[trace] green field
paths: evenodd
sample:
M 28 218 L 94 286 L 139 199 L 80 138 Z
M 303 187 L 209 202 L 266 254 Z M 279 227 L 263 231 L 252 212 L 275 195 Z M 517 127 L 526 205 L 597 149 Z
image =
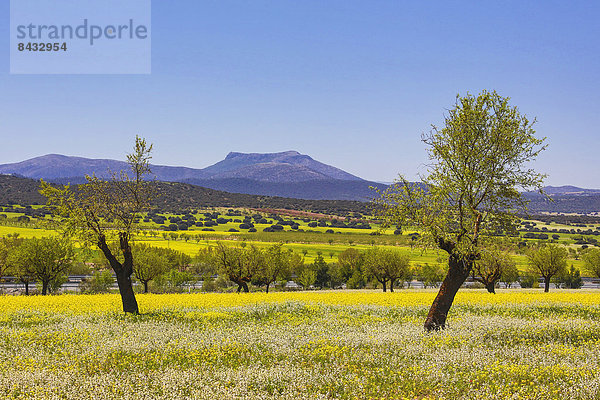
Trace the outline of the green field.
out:
M 372 246 L 397 247 L 411 256 L 411 265 L 434 264 L 445 258 L 443 253 L 434 249 L 424 250 L 410 247 L 411 238 L 407 235 L 415 231 L 406 228 L 402 235 L 393 235 L 393 229 L 379 230 L 379 226 L 373 223 L 370 230 L 346 228 L 316 227 L 308 227 L 308 223 L 299 218 L 284 217 L 288 220 L 294 220 L 299 226 L 299 230 L 292 230 L 289 226 L 285 226 L 284 231 L 267 233 L 262 231 L 273 224 L 254 224 L 258 232 L 250 233 L 239 228 L 240 222 L 233 222 L 234 219 L 244 220 L 239 216 L 221 215 L 233 221 L 211 227 L 215 231 L 203 231 L 201 227 L 193 227 L 188 230 L 172 232 L 161 230 L 162 226 L 152 222 L 143 222 L 139 225 L 141 230 L 136 237 L 137 242 L 181 251 L 191 256 L 195 256 L 201 248 L 223 241 L 235 245 L 244 242 L 260 247 L 265 247 L 272 243 L 281 242 L 284 246 L 304 255 L 306 263 L 312 263 L 319 252 L 329 262 L 337 261 L 337 255 L 350 247 L 363 250 Z M 48 218 L 37 222 L 35 220 L 28 224 L 4 223 L 0 226 L 0 237 L 15 233 L 24 238 L 39 237 L 57 234 L 54 230 L 48 228 Z M 578 235 L 562 233 L 559 242 L 567 246 L 578 249 L 573 240 Z M 538 228 L 572 229 L 572 226 L 553 223 L 549 224 L 533 220 L 526 220 L 535 222 Z M 527 256 L 515 253 L 513 256 L 520 271 L 525 271 L 527 267 Z M 569 259 L 569 264 L 581 270 L 583 265 L 582 261 L 578 258 Z M 2 212 L 13 219 L 25 214 L 21 213 Z M 227 209 L 216 208 L 206 211 L 226 213 Z M 195 212 L 194 216 L 199 219 L 203 216 L 203 212 Z M 245 209 L 239 209 L 242 213 L 251 214 L 256 213 Z M 168 218 L 177 216 L 174 214 L 161 214 Z M 270 223 L 277 222 L 265 214 Z M 527 239 L 528 242 L 541 242 L 536 239 Z M 231 228 L 240 230 L 238 232 L 229 232 Z M 325 233 L 331 229 L 336 233 Z M 596 225 L 587 225 L 594 229 Z M 582 270 L 584 277 L 587 272 Z M 552 232 L 546 232 L 551 236 Z

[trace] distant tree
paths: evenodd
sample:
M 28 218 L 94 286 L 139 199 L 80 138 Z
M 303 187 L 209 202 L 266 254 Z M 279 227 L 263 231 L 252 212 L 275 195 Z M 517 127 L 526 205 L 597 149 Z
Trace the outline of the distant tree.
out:
M 582 258 L 584 263 L 584 268 L 591 274 L 595 277 L 600 278 L 600 249 L 587 249 L 583 254 Z
M 580 275 L 580 271 L 572 265 L 569 270 L 565 269 L 560 273 L 554 276 L 553 280 L 557 288 L 576 289 L 580 289 L 583 285 L 582 279 Z
M 316 280 L 316 272 L 310 267 L 305 267 L 307 268 L 303 268 L 298 276 L 298 281 L 302 287 L 306 290 L 307 290 L 311 287 L 310 286 L 314 284 Z
M 425 288 L 430 287 L 438 287 L 444 278 L 445 272 L 443 268 L 437 263 L 433 264 L 426 263 L 421 265 L 418 272 Z
M 19 246 L 15 252 L 11 253 L 11 264 L 16 266 L 18 270 L 17 275 L 21 275 L 33 278 L 42 283 L 42 296 L 47 294 L 51 283 L 63 277 L 69 270 L 74 260 L 75 256 L 73 245 L 68 239 L 55 237 L 44 237 L 42 238 L 33 238 L 25 241 Z
M 355 273 L 362 275 L 363 258 L 363 254 L 354 248 L 348 248 L 338 255 L 338 263 L 341 275 L 343 280 L 347 282 Z
M 519 280 L 519 271 L 515 263 L 506 264 L 502 272 L 500 280 L 505 286 L 505 288 L 510 288 L 512 284 Z
M 387 284 L 389 281 L 390 291 L 394 292 L 394 284 L 397 280 L 407 276 L 409 269 L 409 260 L 408 256 L 403 254 L 396 250 L 375 247 L 367 250 L 364 257 L 364 267 L 366 275 L 374 278 L 383 285 L 383 290 L 385 293 Z
M 530 271 L 527 271 L 520 275 L 518 280 L 520 284 L 521 288 L 535 288 L 539 287 L 538 282 L 538 276 L 537 274 Z
M 474 264 L 481 256 L 481 237 L 492 236 L 499 231 L 514 232 L 518 223 L 515 212 L 525 209 L 526 203 L 519 190 L 541 189 L 544 176 L 537 173 L 527 166 L 544 148 L 542 139 L 535 138 L 531 121 L 508 104 L 509 99 L 492 92 L 484 91 L 478 95 L 457 96 L 455 107 L 448 111 L 443 129 L 432 126 L 431 132 L 421 138 L 428 147 L 429 157 L 434 162 L 429 167 L 427 176 L 421 177 L 422 185 L 411 184 L 403 178 L 383 192 L 377 203 L 377 212 L 386 222 L 385 226 L 410 226 L 421 230 L 423 246 L 435 246 L 449 254 L 447 274 L 425 320 L 424 327 L 428 331 L 443 328 L 456 293 L 470 274 Z
M 303 261 L 299 255 L 292 252 L 284 250 L 281 243 L 278 243 L 267 248 L 264 252 L 264 258 L 263 269 L 258 274 L 257 284 L 258 283 L 266 286 L 266 293 L 269 292 L 270 285 L 279 280 L 288 278 L 292 270 L 296 269 Z
M 218 265 L 219 272 L 225 275 L 230 280 L 238 285 L 237 292 L 249 292 L 248 282 L 249 284 L 253 277 L 263 269 L 264 261 L 264 255 L 254 246 L 250 246 L 246 249 L 235 247 L 231 247 L 219 242 L 214 250 L 215 264 Z
M 553 276 L 563 273 L 566 269 L 567 263 L 567 251 L 562 247 L 553 244 L 549 244 L 539 248 L 531 250 L 528 255 L 528 259 L 531 272 L 538 274 L 544 278 L 544 291 L 548 293 L 550 286 L 551 280 Z
M 314 284 L 322 288 L 330 286 L 331 278 L 329 274 L 329 268 L 327 263 L 324 259 L 320 252 L 315 259 L 313 263 L 312 269 L 316 275 Z
M 81 286 L 81 291 L 84 293 L 108 293 L 115 281 L 115 280 L 110 270 L 106 270 L 102 271 L 98 271 L 94 273 L 91 279 L 82 282 Z
M 481 251 L 481 258 L 474 263 L 472 273 L 473 279 L 483 284 L 489 293 L 495 293 L 495 289 L 496 283 L 500 281 L 505 270 L 510 269 L 515 267 L 515 262 L 509 254 L 498 249 L 498 248 L 491 247 Z
M 57 188 L 42 181 L 42 193 L 47 199 L 47 205 L 54 215 L 64 218 L 63 227 L 68 234 L 76 235 L 86 243 L 97 246 L 109 262 L 116 276 L 124 312 L 137 314 L 139 310 L 132 284 L 131 277 L 134 271 L 134 261 L 131 246 L 132 235 L 137 229 L 136 222 L 144 212 L 149 209 L 151 200 L 155 197 L 155 188 L 144 179 L 150 172 L 149 164 L 152 145 L 148 145 L 144 139 L 136 137 L 134 152 L 126 157 L 131 170 L 131 177 L 124 171 L 113 174 L 109 180 L 104 180 L 95 176 L 86 176 L 87 182 L 73 190 L 68 186 Z M 123 260 L 122 263 L 108 246 L 113 241 L 117 242 Z
M 134 256 L 134 276 L 144 285 L 144 293 L 148 293 L 148 286 L 149 282 L 155 279 L 155 278 L 169 270 L 169 263 L 167 257 L 155 248 L 154 247 L 141 245 L 142 246 L 134 246 L 133 252 Z
M 23 242 L 24 239 L 18 237 L 18 235 L 13 237 L 14 236 L 0 238 L 0 278 L 7 275 L 10 273 L 14 274 L 14 269 L 11 265 L 10 256 L 11 252 L 15 251 Z

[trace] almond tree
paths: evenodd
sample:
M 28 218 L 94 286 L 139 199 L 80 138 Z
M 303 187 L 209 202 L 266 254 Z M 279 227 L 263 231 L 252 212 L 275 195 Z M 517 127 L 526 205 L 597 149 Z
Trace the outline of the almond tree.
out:
M 508 252 L 504 252 L 496 248 L 491 247 L 482 251 L 480 259 L 475 262 L 472 270 L 473 279 L 483 284 L 489 293 L 495 293 L 495 289 L 496 283 L 500 281 L 505 272 L 515 268 L 515 262 Z
M 14 252 L 10 254 L 11 262 L 18 270 L 17 275 L 21 275 L 31 277 L 42 284 L 42 295 L 47 295 L 50 283 L 63 276 L 67 273 L 71 266 L 75 257 L 75 253 L 72 243 L 68 240 L 64 238 L 50 237 L 43 237 L 41 238 L 34 238 L 25 240 Z
M 474 263 L 481 257 L 481 238 L 500 231 L 514 230 L 516 226 L 516 212 L 525 210 L 526 203 L 519 191 L 536 189 L 541 191 L 544 176 L 531 169 L 530 164 L 544 148 L 544 139 L 535 138 L 534 122 L 519 113 L 518 108 L 509 106 L 509 99 L 492 92 L 484 91 L 478 95 L 457 96 L 456 103 L 445 117 L 444 126 L 440 128 L 433 126 L 430 133 L 421 135 L 431 161 L 426 176 L 421 177 L 422 184 L 412 184 L 402 177 L 384 192 L 376 202 L 380 214 L 389 226 L 410 226 L 420 231 L 420 243 L 427 247 L 434 246 L 448 253 L 448 272 L 428 313 L 424 326 L 427 331 L 443 328 L 456 293 L 472 271 Z
M 218 266 L 219 272 L 238 285 L 237 292 L 249 292 L 248 283 L 252 282 L 252 278 L 260 272 L 264 266 L 264 256 L 261 251 L 254 246 L 250 246 L 248 249 L 239 247 L 231 247 L 219 242 L 212 253 L 214 263 Z
M 392 292 L 395 281 L 402 278 L 408 274 L 409 268 L 409 257 L 395 250 L 389 249 L 383 249 L 375 247 L 366 251 L 364 257 L 364 266 L 366 275 L 373 277 L 383 285 L 383 292 L 386 292 L 387 281 L 389 282 L 390 290 Z
M 587 249 L 583 254 L 582 258 L 584 263 L 584 268 L 595 277 L 600 278 L 600 249 Z
M 142 213 L 149 210 L 151 201 L 155 195 L 155 189 L 151 182 L 144 180 L 150 173 L 150 164 L 152 145 L 148 145 L 144 139 L 136 137 L 134 152 L 126 157 L 131 170 L 130 175 L 126 171 L 114 172 L 110 179 L 105 180 L 94 175 L 85 177 L 87 182 L 72 189 L 69 185 L 62 187 L 55 187 L 43 181 L 41 193 L 48 198 L 47 203 L 54 215 L 64 218 L 62 228 L 66 234 L 77 236 L 87 244 L 98 247 L 106 258 L 115 273 L 122 301 L 123 311 L 127 313 L 139 313 L 138 304 L 133 290 L 131 276 L 133 272 L 134 261 L 131 246 L 132 238 L 137 226 L 136 222 Z M 110 244 L 116 242 L 119 254 L 112 250 Z
M 568 253 L 566 249 L 557 245 L 549 244 L 536 249 L 534 249 L 529 252 L 528 257 L 529 265 L 532 272 L 538 274 L 544 278 L 544 291 L 548 293 L 552 277 L 560 274 L 566 271 L 567 265 L 567 259 Z

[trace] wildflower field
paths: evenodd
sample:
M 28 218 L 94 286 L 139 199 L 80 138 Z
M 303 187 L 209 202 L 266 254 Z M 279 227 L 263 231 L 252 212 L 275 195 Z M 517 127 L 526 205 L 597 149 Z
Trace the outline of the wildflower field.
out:
M 456 399 L 600 399 L 600 292 L 569 291 L 505 290 L 493 295 L 477 290 L 461 290 L 449 317 L 449 327 L 442 332 L 423 333 L 422 324 L 435 291 L 405 290 L 394 293 L 355 291 L 286 293 L 138 295 L 142 316 L 122 315 L 119 295 L 65 295 L 48 297 L 0 296 L 0 398 L 121 399 L 327 399 L 331 398 Z

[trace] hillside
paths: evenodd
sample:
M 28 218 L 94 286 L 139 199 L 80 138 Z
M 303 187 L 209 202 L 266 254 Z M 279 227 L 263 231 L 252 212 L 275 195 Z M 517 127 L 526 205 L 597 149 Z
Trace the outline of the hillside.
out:
M 157 182 L 159 195 L 154 204 L 160 209 L 166 211 L 180 211 L 186 209 L 194 209 L 208 207 L 237 207 L 283 209 L 299 210 L 338 215 L 351 212 L 367 213 L 370 207 L 368 203 L 354 201 L 332 200 L 308 200 L 278 197 L 230 193 L 178 182 Z M 0 205 L 16 204 L 27 205 L 45 204 L 45 199 L 39 192 L 39 182 L 31 179 L 5 175 L 0 175 Z
M 364 180 L 335 167 L 322 163 L 295 151 L 276 153 L 229 153 L 224 160 L 202 169 L 156 165 L 151 166 L 153 177 L 160 181 L 188 183 L 218 190 L 239 193 L 309 199 L 354 200 L 369 201 L 374 193 L 369 186 L 385 187 L 385 185 Z M 95 174 L 100 177 L 108 177 L 110 173 L 128 169 L 126 162 L 106 159 L 92 159 L 51 154 L 16 163 L 0 165 L 0 174 L 10 174 L 35 179 L 43 179 L 58 183 L 83 183 L 85 175 Z

